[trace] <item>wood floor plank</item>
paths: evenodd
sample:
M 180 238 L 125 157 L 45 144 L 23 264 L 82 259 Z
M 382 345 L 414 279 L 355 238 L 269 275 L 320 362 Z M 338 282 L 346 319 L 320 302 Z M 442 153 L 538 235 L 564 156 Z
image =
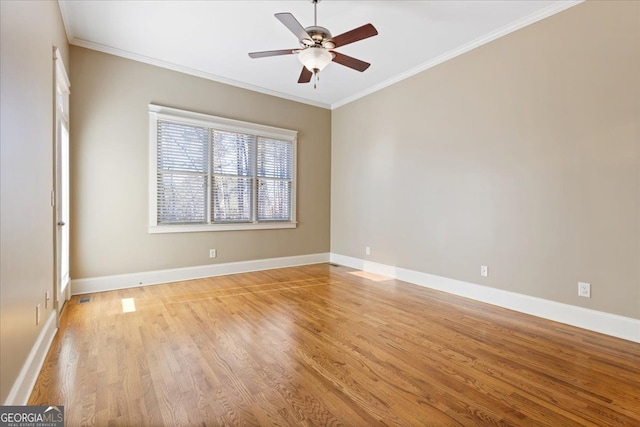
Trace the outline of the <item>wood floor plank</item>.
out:
M 377 425 L 496 426 L 640 426 L 640 345 L 383 277 L 358 274 L 352 269 L 321 264 L 135 288 L 95 294 L 91 303 L 79 304 L 75 296 L 68 304 L 28 404 L 65 406 L 67 426 L 223 426 L 320 425 L 373 426 Z M 123 299 L 132 299 L 136 311 L 124 312 Z

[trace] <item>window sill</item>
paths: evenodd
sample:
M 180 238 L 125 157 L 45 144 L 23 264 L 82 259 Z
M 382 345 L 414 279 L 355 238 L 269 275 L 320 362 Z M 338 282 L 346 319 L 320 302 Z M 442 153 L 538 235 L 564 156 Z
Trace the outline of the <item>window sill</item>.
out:
M 243 223 L 221 224 L 208 224 L 186 225 L 169 225 L 149 226 L 147 231 L 151 234 L 174 233 L 201 232 L 233 231 L 244 230 L 284 229 L 297 228 L 297 222 L 266 222 L 264 223 Z

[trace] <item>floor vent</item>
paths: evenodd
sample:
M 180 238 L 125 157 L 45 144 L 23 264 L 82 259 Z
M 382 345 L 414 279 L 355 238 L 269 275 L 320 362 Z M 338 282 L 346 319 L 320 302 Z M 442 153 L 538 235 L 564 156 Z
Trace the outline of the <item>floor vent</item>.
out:
M 80 296 L 78 299 L 78 304 L 84 304 L 92 302 L 93 297 L 89 295 L 83 295 L 85 296 Z

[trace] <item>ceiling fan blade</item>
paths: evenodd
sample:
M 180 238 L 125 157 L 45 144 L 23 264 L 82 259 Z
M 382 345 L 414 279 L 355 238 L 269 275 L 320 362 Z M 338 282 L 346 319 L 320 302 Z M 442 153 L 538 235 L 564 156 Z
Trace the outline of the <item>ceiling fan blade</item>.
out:
M 334 42 L 336 48 L 342 46 L 361 40 L 377 35 L 378 33 L 376 29 L 373 25 L 369 23 L 357 28 L 347 32 L 339 35 L 332 38 L 333 44 Z
M 307 68 L 303 66 L 298 82 L 299 83 L 309 83 L 311 80 L 312 76 L 312 72 L 307 69 Z
M 349 56 L 342 54 L 338 52 L 332 51 L 333 55 L 334 55 L 333 62 L 335 62 L 345 66 L 361 72 L 365 71 L 371 64 Z
M 252 58 L 259 58 L 284 55 L 299 53 L 300 49 L 285 49 L 283 50 L 276 50 L 268 51 L 254 52 L 247 54 Z
M 311 38 L 304 28 L 291 13 L 278 13 L 274 16 L 279 20 L 300 40 L 307 39 L 311 39 Z

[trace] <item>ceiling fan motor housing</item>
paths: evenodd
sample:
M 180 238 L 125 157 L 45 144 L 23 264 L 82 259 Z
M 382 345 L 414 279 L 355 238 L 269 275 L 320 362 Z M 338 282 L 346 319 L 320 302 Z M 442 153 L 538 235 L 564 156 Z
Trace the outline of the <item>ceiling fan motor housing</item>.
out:
M 335 48 L 335 44 L 330 40 L 332 36 L 329 30 L 323 27 L 319 26 L 310 26 L 304 29 L 309 35 L 311 39 L 306 38 L 300 41 L 301 45 L 304 47 L 314 46 L 323 47 L 327 49 Z

